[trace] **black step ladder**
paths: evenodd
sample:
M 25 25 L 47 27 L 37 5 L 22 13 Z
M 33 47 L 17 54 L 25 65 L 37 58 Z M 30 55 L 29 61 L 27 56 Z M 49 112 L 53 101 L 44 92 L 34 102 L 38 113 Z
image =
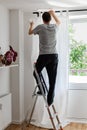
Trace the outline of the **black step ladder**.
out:
M 37 86 L 36 86 L 32 96 L 36 98 L 35 99 L 32 110 L 30 116 L 30 117 L 26 124 L 28 125 L 23 125 L 26 123 L 22 124 L 22 130 L 25 130 L 26 126 L 29 127 L 31 120 L 32 122 L 32 118 L 35 108 L 35 107 L 39 94 L 38 95 L 36 91 L 38 87 L 38 84 L 42 93 L 42 95 L 44 99 L 46 106 L 49 116 L 51 122 L 53 127 L 53 130 L 63 130 L 62 125 L 61 127 L 61 123 L 58 117 L 58 115 L 55 108 L 54 104 L 52 104 L 49 108 L 47 101 L 45 93 L 44 95 L 43 85 L 45 89 L 48 94 L 48 91 L 47 86 L 43 77 L 42 73 L 40 74 L 40 78 L 39 76 L 36 69 L 35 65 L 34 64 L 34 69 L 36 76 L 38 80 L 38 82 Z M 53 114 L 54 112 L 54 117 L 53 117 L 51 113 L 52 113 L 50 109 L 52 106 Z M 54 119 L 55 117 L 57 121 L 57 123 L 56 125 Z

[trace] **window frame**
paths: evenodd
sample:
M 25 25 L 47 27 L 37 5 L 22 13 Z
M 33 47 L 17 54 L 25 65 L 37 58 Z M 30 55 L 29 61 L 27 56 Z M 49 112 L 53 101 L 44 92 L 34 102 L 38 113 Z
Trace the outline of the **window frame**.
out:
M 81 90 L 79 89 L 83 90 L 86 89 L 87 91 L 87 80 L 86 82 L 87 76 L 75 76 L 71 76 L 71 78 L 69 74 L 69 89 L 74 89 Z M 69 19 L 70 23 L 82 23 L 80 22 L 84 23 L 82 22 L 87 22 L 87 12 L 87 10 L 85 15 L 86 17 L 82 17 L 84 16 L 84 12 L 79 13 L 79 12 L 75 14 L 75 12 L 73 15 L 69 15 Z M 75 17 L 78 16 L 80 17 Z M 82 81 L 81 78 L 81 77 L 82 77 Z M 71 83 L 71 87 L 70 85 Z M 69 67 L 69 69 L 70 69 L 70 68 Z M 84 80 L 84 81 L 83 82 L 83 80 Z

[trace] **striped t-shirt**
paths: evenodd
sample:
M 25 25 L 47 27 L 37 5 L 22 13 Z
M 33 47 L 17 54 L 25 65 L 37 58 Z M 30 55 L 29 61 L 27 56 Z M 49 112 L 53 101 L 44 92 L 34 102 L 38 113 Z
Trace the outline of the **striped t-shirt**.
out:
M 34 34 L 38 34 L 39 36 L 39 52 L 40 56 L 42 54 L 56 54 L 57 53 L 56 46 L 57 40 L 56 36 L 58 28 L 58 25 L 54 24 L 40 24 L 42 25 L 38 25 L 33 31 Z

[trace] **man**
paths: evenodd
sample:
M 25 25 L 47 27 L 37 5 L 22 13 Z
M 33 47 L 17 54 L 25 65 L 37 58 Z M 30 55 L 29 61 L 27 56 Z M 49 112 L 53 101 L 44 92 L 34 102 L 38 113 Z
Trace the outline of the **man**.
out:
M 37 27 L 33 29 L 33 27 L 34 23 L 32 22 L 30 23 L 29 34 L 29 35 L 34 34 L 38 34 L 39 36 L 39 54 L 36 64 L 36 68 L 39 75 L 40 77 L 40 73 L 44 67 L 46 68 L 49 80 L 49 89 L 47 97 L 47 101 L 49 106 L 53 103 L 54 96 L 55 86 L 57 71 L 58 60 L 58 56 L 56 48 L 57 38 L 56 40 L 56 35 L 58 30 L 58 26 L 60 23 L 59 19 L 58 18 L 53 10 L 51 10 L 47 12 L 44 12 L 42 15 L 43 24 L 38 25 Z M 50 24 L 51 19 L 51 15 L 53 17 L 56 23 L 54 24 Z M 37 93 L 42 94 L 39 86 L 39 92 Z M 37 79 L 35 73 L 34 74 L 34 75 L 36 79 L 37 82 Z M 44 92 L 45 94 L 45 90 L 43 87 Z

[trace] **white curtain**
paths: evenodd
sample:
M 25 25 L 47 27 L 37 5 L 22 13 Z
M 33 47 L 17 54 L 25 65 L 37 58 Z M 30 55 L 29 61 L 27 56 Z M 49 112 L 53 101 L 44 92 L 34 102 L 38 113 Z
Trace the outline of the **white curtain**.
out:
M 68 58 L 69 60 L 68 55 L 69 55 L 68 53 L 69 47 L 68 30 L 68 12 L 64 13 L 62 12 L 58 14 L 57 14 L 61 22 L 60 26 L 59 27 L 59 31 L 57 35 L 57 38 L 58 42 L 57 47 L 59 58 L 58 70 L 57 75 L 56 84 L 55 95 L 54 102 L 56 109 L 58 113 L 58 115 L 62 124 L 62 126 L 65 126 L 67 122 L 66 119 L 67 100 L 67 96 L 68 80 Z M 51 122 L 49 118 L 49 116 L 47 112 L 47 110 L 45 106 L 45 103 L 42 96 L 40 96 L 37 101 L 37 102 L 34 113 L 33 117 L 35 120 L 35 122 L 31 122 L 34 124 L 38 126 L 49 128 L 52 128 Z M 33 42 L 35 50 L 36 50 L 37 46 L 38 46 L 36 42 L 37 41 L 39 42 L 37 37 L 34 36 L 33 38 Z M 40 24 L 41 20 L 41 19 L 40 15 L 35 21 L 36 25 Z M 32 55 L 32 57 L 35 61 L 35 56 L 37 59 L 36 52 L 37 51 L 34 51 Z M 45 78 L 47 82 L 48 85 L 47 77 L 48 76 L 44 73 Z
M 69 68 L 68 67 L 69 55 L 68 50 L 69 52 L 69 40 L 68 27 L 69 21 L 68 16 L 68 12 L 64 13 L 61 12 L 60 16 L 59 17 L 60 21 L 61 19 L 61 24 L 59 29 L 58 38 L 58 42 L 57 46 L 58 50 L 59 58 L 58 73 L 56 83 L 56 89 L 55 104 L 58 110 L 58 113 L 63 126 L 66 125 L 67 121 L 66 123 L 67 102 L 67 98 L 68 82 L 69 84 L 68 78 L 69 74 L 68 73 Z

